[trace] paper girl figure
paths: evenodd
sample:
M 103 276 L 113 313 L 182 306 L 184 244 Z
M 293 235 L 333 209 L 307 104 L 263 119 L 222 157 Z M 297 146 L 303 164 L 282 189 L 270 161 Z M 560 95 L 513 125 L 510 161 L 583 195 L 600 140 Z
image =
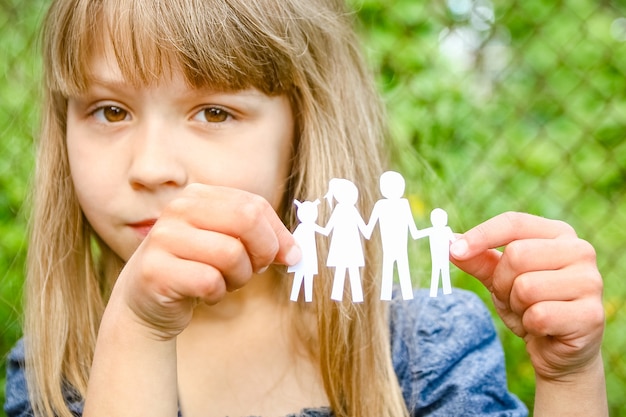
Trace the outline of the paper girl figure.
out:
M 452 292 L 451 288 L 449 267 L 450 263 L 449 258 L 449 246 L 455 239 L 454 233 L 447 225 L 448 217 L 446 211 L 440 208 L 437 208 L 431 211 L 431 219 L 432 227 L 418 231 L 418 238 L 426 236 L 430 236 L 430 247 L 432 263 L 432 269 L 430 293 L 430 297 L 437 297 L 439 280 L 440 274 L 442 280 L 443 294 L 449 294 Z
M 300 202 L 294 199 L 294 203 L 297 207 L 297 216 L 301 223 L 296 228 L 293 235 L 299 246 L 302 252 L 302 257 L 299 263 L 288 267 L 288 272 L 295 272 L 290 300 L 297 301 L 302 284 L 304 283 L 304 293 L 306 302 L 312 302 L 313 282 L 313 278 L 318 272 L 318 259 L 315 232 L 321 233 L 325 230 L 315 223 L 318 216 L 318 211 L 319 199 L 312 202 L 308 201 Z
M 355 205 L 358 198 L 358 191 L 355 185 L 349 180 L 333 178 L 329 184 L 329 190 L 326 197 L 332 209 L 332 202 L 334 198 L 337 203 L 324 230 L 325 235 L 332 233 L 327 261 L 327 266 L 335 267 L 334 279 L 331 299 L 341 301 L 343 297 L 344 286 L 346 271 L 348 272 L 351 286 L 352 298 L 353 302 L 363 302 L 363 294 L 359 268 L 364 266 L 364 259 L 361 238 L 361 233 L 366 234 L 366 226 Z
M 391 300 L 392 293 L 394 262 L 397 267 L 403 300 L 413 299 L 413 293 L 409 269 L 408 252 L 408 231 L 415 240 L 418 232 L 414 221 L 408 200 L 402 197 L 405 189 L 405 181 L 401 174 L 393 171 L 387 171 L 380 176 L 380 191 L 385 198 L 376 202 L 368 223 L 366 238 L 369 238 L 377 222 L 380 228 L 383 253 L 383 261 L 381 295 L 381 300 Z

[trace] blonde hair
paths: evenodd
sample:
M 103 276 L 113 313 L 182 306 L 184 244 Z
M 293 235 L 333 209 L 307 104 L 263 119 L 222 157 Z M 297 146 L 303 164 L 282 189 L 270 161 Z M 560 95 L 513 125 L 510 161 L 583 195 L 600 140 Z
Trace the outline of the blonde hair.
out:
M 33 406 L 37 415 L 71 416 L 64 403 L 63 388 L 72 387 L 80 397 L 85 394 L 98 326 L 112 285 L 124 263 L 96 236 L 82 214 L 73 189 L 65 147 L 67 96 L 85 89 L 90 81 L 89 52 L 109 41 L 124 77 L 137 84 L 152 84 L 175 66 L 180 67 L 190 85 L 232 90 L 254 87 L 269 95 L 287 95 L 291 100 L 296 119 L 293 168 L 279 214 L 290 228 L 295 224 L 294 197 L 310 201 L 324 194 L 331 177 L 358 180 L 360 212 L 369 214 L 378 193 L 377 180 L 382 171 L 381 142 L 384 137 L 384 110 L 361 56 L 349 13 L 340 0 L 125 1 L 63 0 L 53 2 L 44 25 L 44 112 L 39 146 L 28 267 L 25 315 L 27 375 Z M 368 265 L 363 272 L 364 304 L 353 304 L 348 297 L 340 303 L 330 300 L 331 272 L 322 267 L 316 283 L 313 307 L 317 334 L 302 334 L 302 338 L 314 343 L 310 353 L 318 360 L 327 396 L 336 417 L 395 416 L 408 415 L 391 361 L 387 305 L 378 301 L 380 253 L 376 242 L 366 242 Z M 309 307 L 300 304 L 294 315 L 307 316 Z M 319 249 L 322 260 L 329 248 L 322 242 Z M 322 208 L 320 218 L 329 215 Z

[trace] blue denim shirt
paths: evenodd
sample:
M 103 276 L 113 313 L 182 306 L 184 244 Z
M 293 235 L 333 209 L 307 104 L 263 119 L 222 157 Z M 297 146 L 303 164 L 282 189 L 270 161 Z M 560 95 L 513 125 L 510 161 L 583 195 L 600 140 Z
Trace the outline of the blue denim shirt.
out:
M 430 298 L 425 290 L 417 291 L 412 301 L 394 300 L 391 304 L 391 348 L 394 367 L 407 405 L 412 416 L 481 416 L 516 417 L 527 416 L 527 409 L 519 399 L 508 392 L 505 373 L 503 353 L 489 312 L 475 294 L 456 289 L 452 295 Z M 23 344 L 20 340 L 8 357 L 5 411 L 8 417 L 21 417 L 32 416 L 25 380 Z M 329 417 L 333 415 L 329 408 L 317 409 L 307 409 L 287 417 Z M 82 414 L 82 400 L 67 390 L 67 401 L 70 408 L 78 417 Z

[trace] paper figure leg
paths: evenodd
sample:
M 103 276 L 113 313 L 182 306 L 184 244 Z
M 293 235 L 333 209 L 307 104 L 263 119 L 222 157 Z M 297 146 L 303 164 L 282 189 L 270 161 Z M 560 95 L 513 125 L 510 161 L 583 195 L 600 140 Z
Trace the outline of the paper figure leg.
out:
M 331 296 L 331 300 L 341 301 L 343 297 L 346 269 L 344 268 L 337 267 L 335 270 L 333 286 Z
M 388 301 L 392 299 L 393 273 L 393 267 L 394 261 L 384 257 L 383 262 L 383 266 L 381 288 L 381 300 Z
M 445 295 L 451 294 L 452 291 L 450 277 L 449 264 L 447 263 L 441 268 L 442 276 L 442 280 L 443 294 L 447 294 Z
M 290 299 L 293 301 L 297 301 L 303 281 L 304 275 L 302 272 L 296 272 L 294 276 L 294 278 L 291 295 Z
M 439 280 L 440 269 L 438 268 L 433 266 L 431 278 L 430 297 L 437 297 Z
M 363 293 L 361 284 L 359 267 L 349 267 L 349 272 L 351 288 L 352 298 L 353 302 L 357 303 L 359 302 L 363 302 Z
M 413 292 L 408 261 L 408 257 L 404 259 L 398 260 L 397 264 L 398 270 L 399 279 L 401 288 L 402 296 L 404 300 L 408 300 L 413 299 Z
M 290 296 L 291 301 L 297 301 L 304 276 L 305 275 L 301 272 L 296 272 L 294 276 L 293 285 L 292 284 L 291 298 Z
M 304 278 L 304 283 L 305 301 L 307 302 L 311 302 L 312 300 L 313 286 L 313 275 L 311 274 L 307 274 Z

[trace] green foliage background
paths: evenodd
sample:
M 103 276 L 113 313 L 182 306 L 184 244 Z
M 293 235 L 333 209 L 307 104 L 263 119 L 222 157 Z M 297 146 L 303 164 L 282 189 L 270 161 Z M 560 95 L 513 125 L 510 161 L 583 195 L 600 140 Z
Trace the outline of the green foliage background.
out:
M 494 4 L 481 0 L 455 0 L 427 2 L 412 0 L 351 0 L 369 60 L 387 104 L 394 145 L 391 160 L 408 180 L 408 191 L 419 228 L 427 225 L 429 209 L 438 206 L 448 209 L 451 227 L 460 232 L 498 213 L 509 210 L 525 211 L 570 222 L 597 249 L 599 266 L 605 278 L 607 323 L 604 346 L 611 416 L 626 415 L 621 397 L 626 390 L 626 369 L 622 357 L 626 350 L 624 306 L 626 286 L 620 278 L 626 274 L 626 173 L 626 21 L 626 5 L 616 1 L 577 0 L 558 2 L 501 0 Z M 21 289 L 26 245 L 28 183 L 33 170 L 33 133 L 36 129 L 39 73 L 36 31 L 47 1 L 0 0 L 0 151 L 0 355 L 4 355 L 20 336 Z M 531 406 L 533 399 L 533 375 L 522 342 L 503 329 L 496 317 L 506 351 L 510 388 Z M 455 272 L 455 285 L 469 288 L 488 300 L 486 291 L 471 278 Z M 447 47 L 459 32 L 474 42 L 450 55 Z M 428 276 L 429 265 L 414 261 L 414 276 Z M 416 259 L 427 259 L 424 244 L 411 247 Z M 0 385 L 4 385 L 4 367 L 0 367 Z

